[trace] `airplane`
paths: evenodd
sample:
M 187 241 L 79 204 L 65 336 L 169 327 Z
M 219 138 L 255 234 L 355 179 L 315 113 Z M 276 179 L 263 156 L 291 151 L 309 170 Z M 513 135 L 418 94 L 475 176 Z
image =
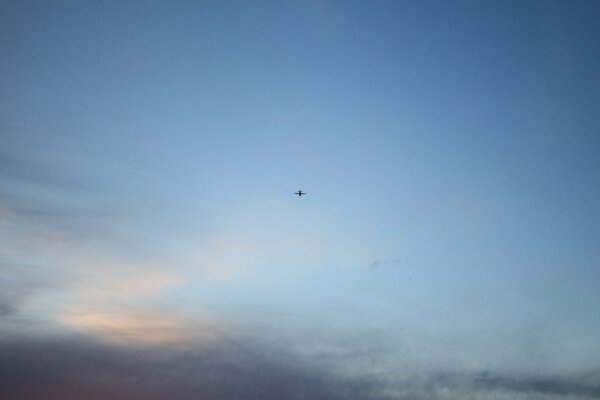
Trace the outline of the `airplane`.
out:
M 304 195 L 308 194 L 306 192 L 302 192 L 300 189 L 299 191 L 294 193 L 295 194 L 299 196 L 300 198 L 303 194 Z

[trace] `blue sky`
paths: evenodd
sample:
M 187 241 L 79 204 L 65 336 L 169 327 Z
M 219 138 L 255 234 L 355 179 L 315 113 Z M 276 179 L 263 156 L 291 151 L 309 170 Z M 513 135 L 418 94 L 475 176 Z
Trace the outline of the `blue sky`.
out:
M 34 363 L 48 354 L 79 353 L 61 366 L 72 375 L 50 377 L 59 397 L 197 398 L 198 393 L 226 399 L 243 392 L 246 398 L 339 398 L 406 399 L 456 398 L 591 399 L 600 396 L 599 330 L 600 326 L 600 180 L 600 105 L 599 6 L 592 1 L 416 2 L 292 1 L 57 2 L 5 1 L 0 6 L 0 352 L 8 359 L 24 351 Z M 124 385 L 113 368 L 96 370 L 85 361 L 90 353 L 102 359 L 108 347 L 117 365 L 135 354 L 143 364 L 121 366 L 137 382 L 181 364 L 182 349 L 192 353 L 191 369 L 173 374 L 167 386 Z M 10 398 L 35 398 L 48 390 L 39 370 L 23 362 L 17 370 L 35 382 L 29 393 L 11 382 L 10 368 L 3 364 L 1 386 Z M 87 367 L 108 379 L 105 385 L 92 384 L 78 371 Z M 203 363 L 207 353 L 224 365 L 239 363 L 238 374 Z M 256 365 L 274 375 L 272 385 L 261 386 L 255 373 Z M 194 371 L 216 377 L 214 381 L 197 383 Z M 299 188 L 309 193 L 301 198 L 293 195 Z M 174 395 L 172 385 L 186 388 Z

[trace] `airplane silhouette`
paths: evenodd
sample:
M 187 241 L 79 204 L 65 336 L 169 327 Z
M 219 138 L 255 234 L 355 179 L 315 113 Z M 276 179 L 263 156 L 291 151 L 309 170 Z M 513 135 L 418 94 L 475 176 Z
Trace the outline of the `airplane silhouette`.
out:
M 300 198 L 302 195 L 306 195 L 306 192 L 302 192 L 300 189 L 299 191 L 294 193 L 295 194 L 297 194 Z

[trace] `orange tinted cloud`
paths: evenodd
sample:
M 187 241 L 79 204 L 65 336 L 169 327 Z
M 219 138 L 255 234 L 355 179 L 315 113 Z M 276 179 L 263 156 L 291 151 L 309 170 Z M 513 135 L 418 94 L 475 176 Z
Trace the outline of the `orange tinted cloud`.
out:
M 81 312 L 68 315 L 64 318 L 63 322 L 70 326 L 86 332 L 94 334 L 102 338 L 118 342 L 135 343 L 170 343 L 190 339 L 190 335 L 178 321 L 164 317 L 130 313 L 128 314 L 122 314 L 103 312 L 91 312 Z
M 106 340 L 128 344 L 167 344 L 210 341 L 219 338 L 219 333 L 215 323 L 206 318 L 201 321 L 176 315 L 165 311 L 131 310 L 98 310 L 74 309 L 63 316 L 62 322 L 70 327 L 83 332 L 94 335 Z

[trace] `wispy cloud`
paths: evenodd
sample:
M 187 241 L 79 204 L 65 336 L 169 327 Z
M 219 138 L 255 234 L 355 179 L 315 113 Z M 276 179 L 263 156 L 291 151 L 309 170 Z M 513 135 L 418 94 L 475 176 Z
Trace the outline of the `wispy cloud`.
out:
M 197 317 L 194 322 L 188 317 L 178 316 L 168 310 L 130 309 L 123 307 L 97 310 L 83 307 L 75 307 L 62 317 L 62 322 L 78 331 L 92 335 L 102 340 L 130 345 L 130 346 L 155 344 L 179 344 L 205 342 L 211 342 L 220 336 L 219 330 L 214 322 L 206 319 L 202 320 Z
M 41 230 L 30 220 L 39 218 L 4 204 L 1 210 L 0 228 L 4 246 L 0 249 L 2 260 L 0 267 L 0 311 L 3 316 L 13 316 L 34 321 L 42 318 L 52 325 L 44 327 L 50 330 L 54 326 L 91 334 L 108 340 L 145 343 L 172 342 L 189 338 L 194 335 L 186 331 L 185 317 L 176 317 L 167 310 L 157 311 L 166 304 L 162 299 L 168 291 L 185 283 L 185 277 L 167 259 L 151 260 L 137 255 L 116 253 L 109 247 L 102 249 L 102 241 L 91 241 L 53 222 Z M 201 332 L 195 331 L 197 336 L 206 336 L 207 329 Z M 5 329 L 11 321 L 5 321 Z
M 386 259 L 376 260 L 369 264 L 369 268 L 373 269 L 377 269 L 385 266 L 392 267 L 399 267 L 410 268 L 414 265 L 410 258 L 392 258 Z

